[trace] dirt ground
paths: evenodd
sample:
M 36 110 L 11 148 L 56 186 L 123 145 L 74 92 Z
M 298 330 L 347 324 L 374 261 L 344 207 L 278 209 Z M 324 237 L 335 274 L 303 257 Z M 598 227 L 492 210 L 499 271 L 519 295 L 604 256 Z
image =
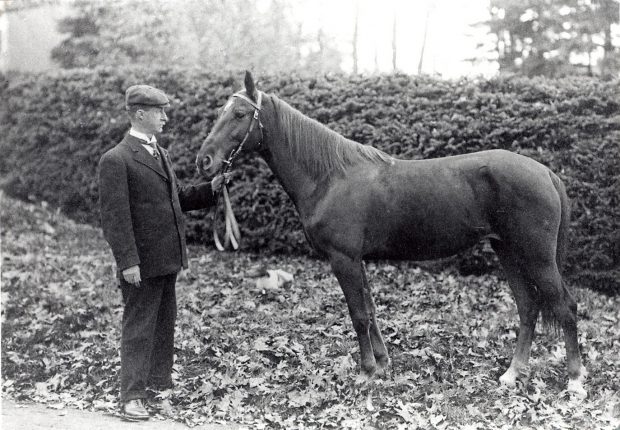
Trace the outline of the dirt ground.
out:
M 31 403 L 18 403 L 3 398 L 1 404 L 0 429 L 5 430 L 48 430 L 52 429 L 65 430 L 107 430 L 111 429 L 120 430 L 145 429 L 166 430 L 182 430 L 190 428 L 183 424 L 168 420 L 151 419 L 147 421 L 137 423 L 124 421 L 117 417 L 109 414 L 69 409 L 56 410 L 48 408 L 44 405 Z M 193 427 L 198 430 L 226 430 L 230 429 L 239 430 L 246 428 L 241 426 L 227 426 L 211 424 Z

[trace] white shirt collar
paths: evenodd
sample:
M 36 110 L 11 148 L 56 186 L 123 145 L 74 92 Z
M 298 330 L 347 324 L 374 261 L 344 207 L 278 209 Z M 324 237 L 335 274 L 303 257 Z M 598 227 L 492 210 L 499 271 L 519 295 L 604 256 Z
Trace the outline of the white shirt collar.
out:
M 147 135 L 132 128 L 131 128 L 129 132 L 129 134 L 137 138 L 147 142 L 147 144 L 151 143 L 155 143 L 158 141 L 157 140 L 154 134 L 150 139 L 149 139 Z

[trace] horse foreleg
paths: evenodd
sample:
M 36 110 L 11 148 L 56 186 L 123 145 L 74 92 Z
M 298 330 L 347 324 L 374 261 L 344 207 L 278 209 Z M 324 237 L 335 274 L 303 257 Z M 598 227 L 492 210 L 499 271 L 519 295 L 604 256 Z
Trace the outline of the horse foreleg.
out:
M 330 255 L 330 260 L 333 272 L 338 280 L 345 297 L 354 329 L 356 333 L 360 348 L 361 358 L 361 368 L 364 375 L 370 377 L 376 372 L 377 368 L 370 332 L 372 324 L 372 317 L 367 306 L 368 301 L 367 296 L 368 292 L 364 287 L 364 276 L 362 270 L 361 260 L 355 260 L 340 253 Z
M 372 346 L 375 359 L 379 370 L 382 370 L 388 367 L 389 363 L 389 355 L 376 319 L 376 308 L 369 283 L 366 274 L 364 265 L 362 262 L 361 269 L 363 278 L 366 302 L 366 306 L 371 316 L 371 325 L 369 331 Z
M 538 305 L 533 294 L 533 288 L 517 262 L 518 260 L 509 252 L 505 250 L 500 242 L 493 241 L 492 245 L 502 265 L 517 306 L 520 322 L 519 332 L 515 349 L 510 366 L 507 370 L 499 379 L 501 384 L 511 387 L 515 386 L 517 380 L 529 372 L 528 365 L 532 342 L 534 337 L 536 324 L 539 312 Z

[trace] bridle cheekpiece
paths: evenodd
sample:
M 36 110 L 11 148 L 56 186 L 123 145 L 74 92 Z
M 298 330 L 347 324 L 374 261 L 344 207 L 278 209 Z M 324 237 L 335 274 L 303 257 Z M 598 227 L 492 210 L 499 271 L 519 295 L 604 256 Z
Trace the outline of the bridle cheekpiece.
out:
M 222 173 L 227 172 L 232 166 L 233 161 L 237 158 L 246 142 L 257 123 L 261 132 L 261 137 L 258 143 L 259 148 L 262 143 L 263 137 L 263 125 L 260 120 L 259 115 L 262 103 L 262 92 L 257 90 L 257 101 L 256 103 L 248 97 L 242 92 L 238 92 L 232 95 L 232 96 L 243 100 L 248 103 L 255 109 L 247 131 L 244 137 L 237 147 L 232 150 L 227 160 L 223 160 L 224 166 Z

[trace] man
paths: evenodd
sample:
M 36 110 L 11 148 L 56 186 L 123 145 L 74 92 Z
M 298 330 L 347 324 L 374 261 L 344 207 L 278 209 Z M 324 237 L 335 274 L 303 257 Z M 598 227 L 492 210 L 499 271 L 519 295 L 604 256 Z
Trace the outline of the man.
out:
M 170 106 L 168 98 L 161 90 L 145 85 L 136 85 L 126 89 L 125 100 L 132 128 L 122 141 L 102 156 L 99 165 L 99 184 L 101 219 L 104 235 L 112 250 L 117 266 L 124 305 L 121 340 L 121 405 L 123 417 L 129 420 L 145 420 L 150 417 L 144 402 L 147 397 L 147 387 L 159 390 L 172 386 L 173 343 L 176 308 L 175 286 L 177 273 L 188 265 L 182 211 L 208 208 L 216 203 L 217 194 L 226 178 L 219 174 L 209 183 L 184 187 L 178 184 L 167 151 L 158 145 L 155 134 L 161 131 L 168 119 L 165 109 Z

